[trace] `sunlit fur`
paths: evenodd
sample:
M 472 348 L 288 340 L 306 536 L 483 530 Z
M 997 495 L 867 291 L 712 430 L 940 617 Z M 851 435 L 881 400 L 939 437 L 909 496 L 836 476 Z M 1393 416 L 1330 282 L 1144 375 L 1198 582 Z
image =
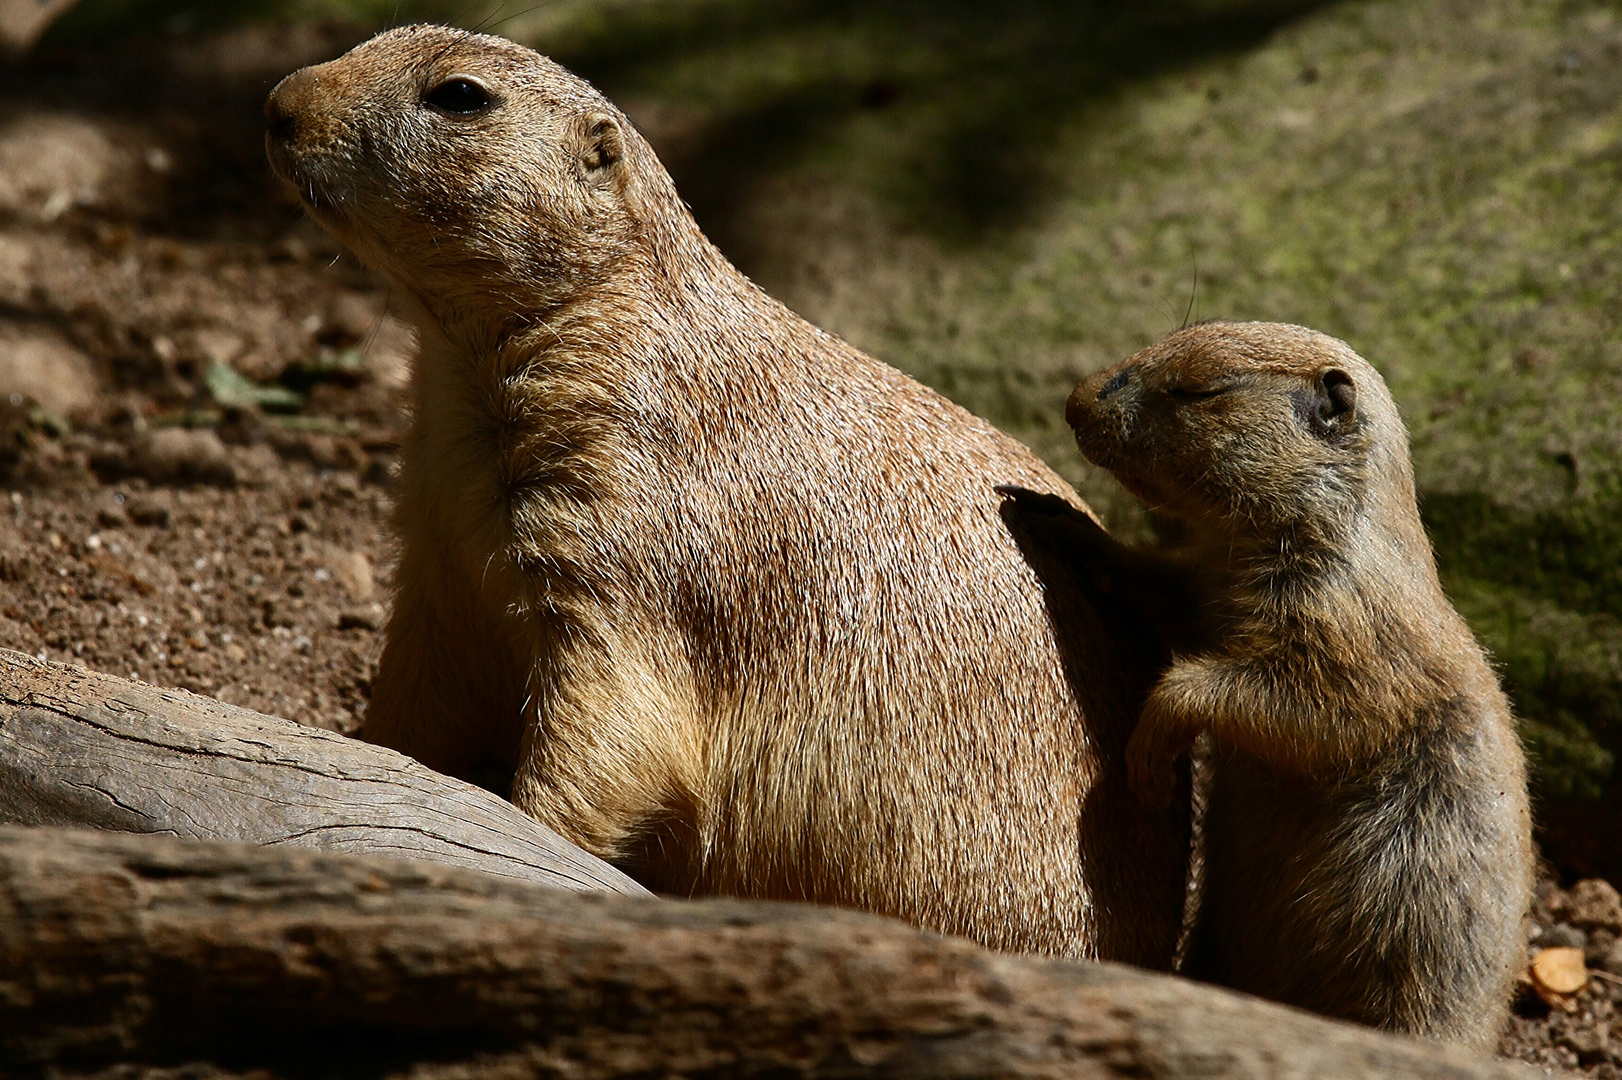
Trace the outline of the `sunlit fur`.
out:
M 410 429 L 399 479 L 399 588 L 363 734 L 454 774 L 512 774 L 511 798 L 534 817 L 663 891 L 804 899 L 863 907 L 1001 947 L 1169 965 L 1186 859 L 1186 826 L 1176 814 L 1143 815 L 1126 787 L 1121 761 L 1155 658 L 1067 598 L 1059 632 L 1039 580 L 999 517 L 999 483 L 1076 496 L 1020 445 L 920 385 L 808 324 L 762 293 L 705 241 L 651 150 L 622 114 L 583 81 L 510 41 L 412 26 L 376 37 L 339 60 L 293 74 L 272 95 L 271 159 L 320 221 L 393 282 L 421 332 Z M 496 103 L 476 116 L 448 116 L 422 103 L 423 94 L 452 74 L 477 78 Z
M 1186 969 L 1193 975 L 1317 1011 L 1407 1032 L 1484 1045 L 1496 1036 L 1522 946 L 1521 919 L 1528 906 L 1531 857 L 1524 761 L 1505 697 L 1472 634 L 1443 594 L 1416 504 L 1406 431 L 1379 372 L 1339 341 L 1293 325 L 1214 323 L 1187 328 L 1080 384 L 1066 410 L 1083 452 L 1187 530 L 1187 546 L 1164 560 L 1169 581 L 1193 574 L 1199 631 L 1151 693 L 1128 750 L 1128 773 L 1151 804 L 1166 797 L 1173 758 L 1208 730 L 1217 749 L 1207 818 L 1203 902 Z M 1333 386 L 1355 403 L 1314 428 Z M 1123 553 L 1122 564 L 1145 565 L 1143 552 Z

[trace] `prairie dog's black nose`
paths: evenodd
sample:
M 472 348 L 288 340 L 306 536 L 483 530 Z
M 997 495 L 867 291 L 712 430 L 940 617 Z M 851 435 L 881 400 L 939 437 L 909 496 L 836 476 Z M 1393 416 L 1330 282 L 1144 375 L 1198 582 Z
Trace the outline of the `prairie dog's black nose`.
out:
M 1067 422 L 1072 429 L 1077 429 L 1096 415 L 1093 411 L 1097 402 L 1106 399 L 1127 385 L 1131 379 L 1131 368 L 1123 368 L 1105 379 L 1106 371 L 1093 374 L 1079 384 L 1067 400 L 1065 416 Z
M 295 137 L 297 130 L 296 116 L 290 112 L 276 95 L 272 94 L 267 100 L 265 110 L 268 132 L 273 139 L 283 142 L 290 142 Z
M 1103 400 L 1124 387 L 1129 383 L 1131 376 L 1130 369 L 1123 369 L 1105 383 L 1097 393 L 1097 400 Z
M 319 80 L 311 68 L 305 68 L 288 75 L 279 82 L 268 97 L 265 106 L 265 115 L 271 139 L 285 144 L 294 140 L 306 124 L 300 122 L 316 103 Z
M 1083 401 L 1086 384 L 1085 382 L 1074 390 L 1067 400 L 1065 411 L 1065 418 L 1068 425 L 1073 429 L 1078 428 L 1082 421 L 1083 411 L 1086 407 Z

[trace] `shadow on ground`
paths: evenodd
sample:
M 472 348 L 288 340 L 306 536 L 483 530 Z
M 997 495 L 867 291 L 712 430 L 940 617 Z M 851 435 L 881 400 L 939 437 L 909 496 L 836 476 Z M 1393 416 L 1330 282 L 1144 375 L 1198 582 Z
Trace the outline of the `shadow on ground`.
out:
M 637 91 L 655 75 L 705 56 L 727 57 L 717 66 L 723 89 L 744 89 L 719 105 L 674 164 L 678 185 L 711 235 L 726 248 L 740 226 L 731 213 L 756 181 L 812 153 L 829 134 L 865 115 L 897 117 L 885 184 L 910 224 L 963 247 L 984 241 L 988 233 L 1036 219 L 1055 188 L 1053 134 L 1082 106 L 1106 98 L 1128 83 L 1253 47 L 1284 24 L 1322 5 L 1321 0 L 1209 3 L 1157 0 L 1134 4 L 1032 0 L 1016 3 L 823 0 L 783 4 L 744 2 L 671 5 L 613 25 L 613 32 L 562 44 L 558 58 L 607 89 Z

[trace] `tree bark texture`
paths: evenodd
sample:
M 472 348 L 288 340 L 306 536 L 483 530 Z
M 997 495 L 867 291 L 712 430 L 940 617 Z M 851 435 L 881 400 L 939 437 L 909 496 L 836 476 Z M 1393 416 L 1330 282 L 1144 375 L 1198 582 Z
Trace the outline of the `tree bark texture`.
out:
M 425 859 L 564 888 L 647 894 L 634 880 L 565 840 L 487 791 L 439 774 L 391 750 L 176 690 L 167 690 L 0 650 L 0 824 L 77 826 Z
M 794 905 L 729 901 L 677 902 L 550 889 L 429 863 L 72 830 L 0 828 L 0 1071 L 9 1076 L 156 1078 L 411 1077 L 415 1080 L 638 1077 L 1241 1078 L 1530 1078 L 1523 1067 L 1327 1020 L 1229 992 L 1122 967 L 1008 956 L 872 915 Z

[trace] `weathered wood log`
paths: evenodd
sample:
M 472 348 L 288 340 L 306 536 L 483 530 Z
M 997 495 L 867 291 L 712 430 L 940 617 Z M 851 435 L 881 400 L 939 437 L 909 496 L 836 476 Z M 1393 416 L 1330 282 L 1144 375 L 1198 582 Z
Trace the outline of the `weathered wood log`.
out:
M 0 824 L 75 826 L 421 858 L 565 888 L 647 894 L 633 879 L 569 843 L 487 791 L 439 774 L 393 751 L 180 691 L 159 688 L 0 650 Z
M 1237 994 L 1122 967 L 1009 956 L 859 912 L 731 901 L 671 902 L 553 890 L 427 863 L 68 830 L 0 828 L 0 1071 L 6 1075 L 235 1076 L 379 1077 L 408 1070 L 413 1078 L 564 1076 L 582 1080 L 628 1076 L 1313 1078 L 1526 1078 L 1528 1069 L 1324 1019 Z M 148 1070 L 208 1062 L 180 1073 Z

